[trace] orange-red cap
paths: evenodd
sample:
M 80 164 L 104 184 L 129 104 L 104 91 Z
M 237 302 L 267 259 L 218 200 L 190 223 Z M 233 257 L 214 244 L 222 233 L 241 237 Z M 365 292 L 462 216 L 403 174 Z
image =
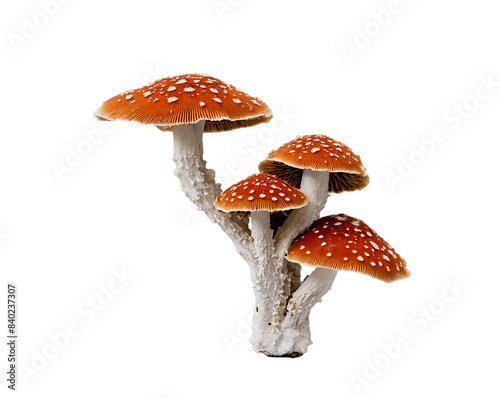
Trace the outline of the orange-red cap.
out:
M 259 164 L 259 171 L 277 176 L 296 187 L 300 187 L 303 169 L 308 169 L 330 172 L 329 191 L 337 193 L 363 189 L 368 184 L 369 180 L 366 170 L 360 159 L 360 157 L 344 144 L 324 135 L 308 135 L 299 137 L 270 152 L 267 158 Z
M 281 210 L 295 209 L 307 205 L 307 198 L 305 194 L 278 178 L 267 174 L 254 174 L 239 182 L 233 185 L 217 197 L 214 204 L 217 209 L 227 212 L 238 211 L 267 211 L 271 212 Z
M 246 127 L 269 121 L 272 117 L 272 113 L 268 106 L 261 100 L 247 94 L 233 86 L 211 76 L 198 74 L 186 74 L 161 79 L 143 87 L 120 94 L 106 101 L 95 113 L 98 118 L 108 120 L 124 120 L 156 125 L 162 129 L 171 131 L 174 125 L 185 124 L 192 124 L 205 119 L 205 132 L 213 132 L 226 131 L 242 127 Z
M 287 260 L 305 265 L 314 266 L 339 270 L 356 271 L 387 282 L 410 277 L 410 271 L 406 269 L 406 262 L 393 248 L 363 221 L 343 214 L 323 217 L 315 221 L 308 230 L 301 234 L 287 250 Z

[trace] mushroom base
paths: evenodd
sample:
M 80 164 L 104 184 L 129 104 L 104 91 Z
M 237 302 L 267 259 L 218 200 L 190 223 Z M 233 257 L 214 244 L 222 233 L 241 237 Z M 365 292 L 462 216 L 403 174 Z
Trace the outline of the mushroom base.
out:
M 261 331 L 261 334 L 264 338 L 260 341 L 252 341 L 255 350 L 271 357 L 297 357 L 307 352 L 308 347 L 312 344 L 310 329 L 309 315 L 314 305 L 320 302 L 322 298 L 330 289 L 337 274 L 336 270 L 317 268 L 304 281 L 290 299 L 286 308 L 286 313 L 278 324 L 270 324 L 265 331 Z

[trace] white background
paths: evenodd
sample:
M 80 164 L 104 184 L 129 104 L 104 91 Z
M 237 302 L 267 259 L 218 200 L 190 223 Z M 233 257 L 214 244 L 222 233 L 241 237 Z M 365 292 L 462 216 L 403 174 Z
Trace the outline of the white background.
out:
M 13 281 L 18 287 L 19 364 L 25 368 L 18 376 L 18 397 L 142 397 L 147 398 L 288 396 L 365 397 L 492 396 L 498 395 L 498 283 L 500 276 L 498 256 L 498 146 L 500 142 L 500 30 L 498 1 L 406 0 L 391 5 L 388 1 L 266 1 L 262 0 L 180 1 L 65 1 L 46 12 L 38 0 L 5 3 L 0 17 L 3 39 L 1 43 L 0 241 L 2 325 L 6 325 L 6 284 Z M 164 76 L 190 72 L 211 74 L 263 99 L 275 112 L 272 124 L 205 136 L 207 163 L 218 172 L 224 187 L 253 173 L 268 151 L 301 134 L 322 133 L 344 142 L 360 155 L 372 179 L 364 191 L 331 196 L 323 215 L 343 212 L 365 220 L 397 249 L 413 272 L 411 278 L 388 285 L 360 274 L 342 273 L 311 317 L 314 345 L 299 359 L 273 359 L 255 353 L 248 342 L 247 320 L 253 301 L 248 269 L 219 228 L 197 213 L 183 195 L 173 172 L 171 133 L 132 123 L 98 124 L 92 112 L 111 96 Z M 112 129 L 58 179 L 54 166 L 66 163 L 69 151 L 85 148 L 86 130 Z M 1 343 L 1 380 L 7 371 L 6 344 Z M 96 297 L 107 302 L 93 311 L 86 301 Z M 394 349 L 399 334 L 406 333 L 410 344 Z M 113 275 L 124 272 L 134 278 L 120 285 Z M 429 143 L 434 130 L 441 129 L 441 142 Z M 75 327 L 77 336 L 61 337 L 66 327 Z M 427 143 L 427 154 L 422 154 L 416 141 Z M 393 358 L 384 353 L 383 343 L 393 348 Z M 55 350 L 50 337 L 59 336 L 60 348 Z M 387 178 L 403 173 L 392 186 Z M 465 107 L 464 116 L 457 117 L 457 106 Z M 105 292 L 110 282 L 119 293 Z M 357 45 L 354 52 L 346 56 L 345 48 Z M 1 382 L 2 396 L 6 395 L 6 381 Z M 8 333 L 1 327 L 2 343 Z

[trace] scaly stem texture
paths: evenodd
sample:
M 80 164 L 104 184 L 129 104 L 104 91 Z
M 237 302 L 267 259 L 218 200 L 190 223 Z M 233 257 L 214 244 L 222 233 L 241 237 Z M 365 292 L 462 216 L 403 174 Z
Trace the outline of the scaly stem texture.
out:
M 256 255 L 253 243 L 247 223 L 232 213 L 226 213 L 216 210 L 213 205 L 215 199 L 221 192 L 220 185 L 215 182 L 215 171 L 206 168 L 206 163 L 203 159 L 203 143 L 202 138 L 204 126 L 204 120 L 192 125 L 181 125 L 173 127 L 174 147 L 174 154 L 173 159 L 176 166 L 174 173 L 180 180 L 182 189 L 185 194 L 198 208 L 204 212 L 211 221 L 217 223 L 233 242 L 239 254 L 249 263 L 253 263 Z

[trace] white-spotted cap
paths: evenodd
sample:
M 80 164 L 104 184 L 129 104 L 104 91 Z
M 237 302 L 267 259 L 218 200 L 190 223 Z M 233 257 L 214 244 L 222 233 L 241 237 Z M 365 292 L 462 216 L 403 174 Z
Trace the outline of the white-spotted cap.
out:
M 205 119 L 205 132 L 213 132 L 226 131 L 242 127 L 247 127 L 270 121 L 272 113 L 268 106 L 259 98 L 251 96 L 231 85 L 211 76 L 199 74 L 186 74 L 177 76 L 164 78 L 140 88 L 124 92 L 106 101 L 102 105 L 95 113 L 96 117 L 103 120 L 125 120 L 158 126 L 162 130 L 171 131 L 174 125 L 185 124 L 192 124 Z
M 259 164 L 259 171 L 279 177 L 295 187 L 300 187 L 303 169 L 310 169 L 318 171 L 330 171 L 329 191 L 337 193 L 348 191 L 361 190 L 368 184 L 369 180 L 367 172 L 358 155 L 353 152 L 348 146 L 325 135 L 307 135 L 300 136 L 277 149 L 270 152 L 267 158 Z
M 363 221 L 343 214 L 323 217 L 315 221 L 310 228 L 300 235 L 287 250 L 287 259 L 292 262 L 296 262 L 300 264 L 333 269 L 359 272 L 384 281 L 389 282 L 409 277 L 411 272 L 407 270 L 405 260 L 383 239 Z
M 239 182 L 233 185 L 217 197 L 214 205 L 217 209 L 225 212 L 248 211 L 267 211 L 272 212 L 300 208 L 307 204 L 307 198 L 305 194 L 278 178 L 267 174 L 254 174 Z

